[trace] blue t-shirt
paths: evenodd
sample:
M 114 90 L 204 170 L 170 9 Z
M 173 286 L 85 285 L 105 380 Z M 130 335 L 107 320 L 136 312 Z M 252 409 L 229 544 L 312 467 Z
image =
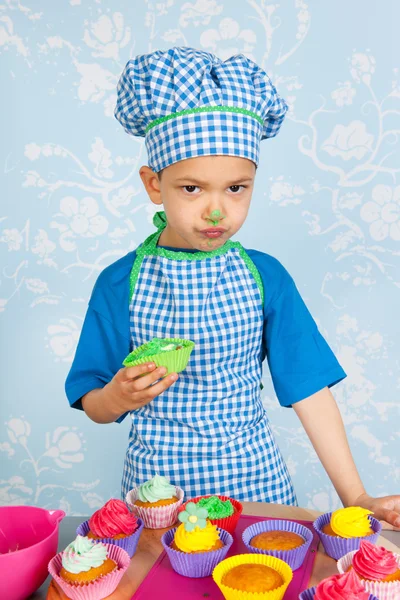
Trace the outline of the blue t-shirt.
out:
M 264 324 L 262 358 L 267 359 L 276 395 L 281 405 L 288 407 L 326 387 L 331 387 L 347 376 L 319 330 L 300 295 L 291 276 L 279 261 L 270 255 L 254 250 L 245 250 L 259 271 L 264 289 Z M 71 407 L 82 409 L 81 398 L 91 390 L 105 386 L 122 366 L 122 362 L 130 351 L 129 292 L 130 273 L 137 253 L 133 251 L 103 270 L 96 281 L 90 300 L 73 363 L 67 378 L 65 388 Z M 116 421 L 121 422 L 126 414 Z

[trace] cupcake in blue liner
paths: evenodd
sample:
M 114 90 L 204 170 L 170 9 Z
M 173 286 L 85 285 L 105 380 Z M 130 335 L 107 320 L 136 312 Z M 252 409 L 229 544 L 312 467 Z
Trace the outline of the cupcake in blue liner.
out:
M 108 543 L 116 545 L 124 549 L 131 557 L 135 554 L 139 539 L 144 526 L 143 521 L 130 512 L 125 503 L 117 499 L 110 499 L 104 506 L 94 513 L 90 519 L 80 524 L 76 531 L 77 535 L 86 536 L 96 542 Z
M 323 514 L 314 521 L 313 525 L 318 534 L 326 553 L 332 558 L 338 560 L 349 552 L 358 549 L 362 540 L 366 540 L 376 545 L 382 527 L 379 521 L 373 517 L 371 512 L 360 507 L 347 507 L 336 511 Z
M 302 592 L 299 596 L 299 600 L 379 600 L 376 596 L 366 591 L 354 571 L 350 571 L 342 575 L 334 575 L 323 580 L 316 586 Z
M 298 569 L 302 564 L 313 539 L 313 533 L 306 527 L 294 521 L 282 520 L 269 520 L 255 523 L 244 530 L 242 535 L 242 539 L 250 553 L 254 553 L 271 555 L 284 561 L 294 570 Z
M 225 558 L 233 541 L 232 536 L 224 530 L 218 528 L 209 521 L 207 510 L 198 506 L 194 503 L 187 503 L 185 511 L 180 512 L 178 517 L 181 522 L 179 527 L 168 531 L 162 536 L 161 541 L 171 563 L 172 568 L 182 576 L 197 578 L 210 576 L 216 565 Z

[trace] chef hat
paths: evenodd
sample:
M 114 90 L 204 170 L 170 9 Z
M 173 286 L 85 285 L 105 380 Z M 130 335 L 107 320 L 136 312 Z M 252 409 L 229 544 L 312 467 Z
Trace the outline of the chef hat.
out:
M 227 155 L 247 158 L 258 165 L 260 140 L 273 137 L 278 133 L 288 108 L 286 103 L 278 94 L 265 71 L 244 55 L 238 54 L 223 61 L 211 53 L 188 47 L 174 47 L 164 51 L 160 50 L 129 60 L 118 82 L 118 95 L 115 116 L 129 134 L 145 138 L 150 168 L 157 172 L 178 161 L 200 156 L 213 155 Z

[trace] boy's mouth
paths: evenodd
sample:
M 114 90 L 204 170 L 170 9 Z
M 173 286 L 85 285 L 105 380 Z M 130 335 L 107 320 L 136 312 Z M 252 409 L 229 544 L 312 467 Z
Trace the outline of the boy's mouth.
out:
M 219 238 L 226 231 L 224 228 L 220 227 L 215 227 L 211 228 L 208 228 L 200 231 L 206 237 L 210 239 Z

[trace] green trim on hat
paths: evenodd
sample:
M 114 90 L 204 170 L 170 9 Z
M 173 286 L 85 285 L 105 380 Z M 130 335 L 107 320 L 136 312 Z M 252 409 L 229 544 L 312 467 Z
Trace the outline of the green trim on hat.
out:
M 260 116 L 253 112 L 249 110 L 239 107 L 231 106 L 233 107 L 225 106 L 211 106 L 196 107 L 198 108 L 188 109 L 167 115 L 154 120 L 146 127 L 145 132 L 147 134 L 149 130 L 158 125 L 169 120 L 185 115 L 192 114 L 200 113 L 217 112 L 224 112 L 239 113 L 244 114 L 253 118 L 258 121 L 262 125 L 264 125 L 264 120 Z

